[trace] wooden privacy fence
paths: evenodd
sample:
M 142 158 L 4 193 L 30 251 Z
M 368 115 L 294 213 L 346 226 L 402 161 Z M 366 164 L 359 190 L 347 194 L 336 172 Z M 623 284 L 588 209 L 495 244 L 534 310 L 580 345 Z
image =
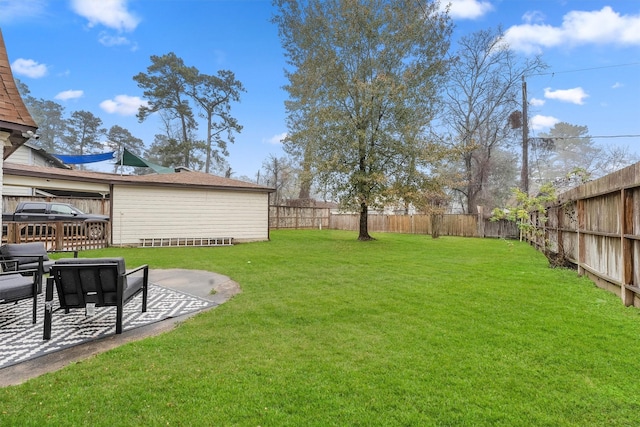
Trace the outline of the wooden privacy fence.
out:
M 415 234 L 432 234 L 434 230 L 434 224 L 438 227 L 439 235 L 473 237 L 495 237 L 512 238 L 518 236 L 518 230 L 514 223 L 506 221 L 490 221 L 485 219 L 479 224 L 478 215 L 455 215 L 451 214 L 437 215 L 394 215 L 370 214 L 368 218 L 368 227 L 370 232 L 385 232 Z M 359 214 L 334 213 L 328 208 L 300 207 L 270 206 L 270 229 L 333 229 L 357 231 L 359 227 Z
M 618 294 L 625 305 L 640 306 L 640 162 L 624 169 L 583 185 L 560 195 L 556 203 L 547 209 L 547 224 L 542 224 L 538 213 L 533 214 L 532 219 L 537 226 L 537 232 L 528 237 L 536 247 L 550 254 L 557 259 L 565 260 L 577 266 L 579 273 L 587 275 L 599 286 Z
M 434 230 L 434 225 L 438 227 L 440 235 L 453 236 L 478 237 L 478 215 L 389 215 L 375 214 L 368 217 L 368 228 L 370 232 L 383 232 L 417 234 L 432 234 Z M 357 231 L 359 227 L 359 214 L 332 214 L 330 218 L 330 229 L 350 230 Z
M 13 213 L 20 202 L 41 201 L 63 203 L 69 203 L 85 213 L 96 214 L 110 216 L 110 199 L 74 198 L 58 197 L 54 198 L 23 196 L 2 196 L 2 211 L 5 213 Z
M 329 219 L 331 214 L 329 208 L 305 207 L 275 206 L 269 206 L 269 229 L 316 229 L 329 228 Z

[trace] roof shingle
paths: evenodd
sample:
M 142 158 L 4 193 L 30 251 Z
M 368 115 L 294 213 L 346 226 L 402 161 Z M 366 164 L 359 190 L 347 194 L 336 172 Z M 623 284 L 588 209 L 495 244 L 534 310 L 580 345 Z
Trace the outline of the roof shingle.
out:
M 124 175 L 78 170 L 72 170 L 29 165 L 4 162 L 4 174 L 9 175 L 64 179 L 78 181 L 115 184 L 161 186 L 184 186 L 215 189 L 236 190 L 263 192 L 273 192 L 271 188 L 248 182 L 221 177 L 201 172 L 181 172 L 170 174 Z
M 1 30 L 0 31 L 0 122 L 6 122 L 5 124 L 0 123 L 0 127 L 7 127 L 12 130 L 11 124 L 33 128 L 37 128 L 37 126 L 27 109 L 17 89 L 12 73 Z

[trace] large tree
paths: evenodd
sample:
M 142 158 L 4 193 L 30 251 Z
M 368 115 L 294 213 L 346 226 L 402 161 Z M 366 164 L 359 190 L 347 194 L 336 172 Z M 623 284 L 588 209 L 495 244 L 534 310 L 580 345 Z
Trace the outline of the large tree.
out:
M 295 194 L 296 173 L 289 160 L 285 157 L 278 157 L 270 155 L 268 159 L 264 160 L 262 166 L 259 183 L 275 189 L 270 195 L 270 205 L 280 205 L 288 199 L 294 198 Z
M 64 115 L 64 107 L 56 102 L 42 99 L 38 99 L 30 104 L 30 113 L 38 125 L 38 134 L 40 137 L 38 141 L 38 145 L 47 152 L 52 153 L 63 152 L 67 150 L 65 146 L 63 138 L 67 124 Z
M 463 196 L 463 202 L 468 213 L 476 213 L 477 206 L 493 204 L 492 189 L 489 184 L 500 165 L 493 154 L 508 148 L 509 143 L 514 144 L 519 134 L 513 127 L 509 120 L 510 115 L 521 106 L 521 82 L 523 76 L 541 69 L 544 65 L 538 56 L 520 60 L 503 40 L 502 30 L 479 30 L 479 31 L 460 38 L 445 90 L 443 120 L 451 133 L 451 143 L 460 154 L 462 174 L 465 180 L 455 190 Z
M 107 133 L 107 140 L 106 144 L 111 149 L 117 153 L 117 157 L 118 159 L 122 158 L 125 148 L 129 151 L 139 156 L 143 156 L 145 149 L 144 142 L 139 138 L 133 136 L 130 131 L 117 125 L 113 125 Z M 116 163 L 114 166 L 114 173 L 119 169 L 122 171 L 123 166 Z
M 189 95 L 201 109 L 207 124 L 205 147 L 206 158 L 205 163 L 205 172 L 209 173 L 212 167 L 212 163 L 217 166 L 225 165 L 225 157 L 229 155 L 228 143 L 234 143 L 234 132 L 240 133 L 242 127 L 231 114 L 231 102 L 240 102 L 240 92 L 246 91 L 241 82 L 236 79 L 234 73 L 228 70 L 221 70 L 215 75 L 197 74 L 189 78 L 190 87 L 188 91 Z
M 637 161 L 638 156 L 629 152 L 628 147 L 612 147 L 600 145 L 591 137 L 587 126 L 570 124 L 566 122 L 558 122 L 548 132 L 540 133 L 533 141 L 538 143 L 534 145 L 533 160 L 531 170 L 534 181 L 538 187 L 547 183 L 553 184 L 559 193 L 580 184 L 585 180 L 597 178 L 616 171 Z
M 144 89 L 143 94 L 149 105 L 141 106 L 137 116 L 140 121 L 144 121 L 151 113 L 163 111 L 167 118 L 178 120 L 180 130 L 179 143 L 182 149 L 182 161 L 184 166 L 190 167 L 192 162 L 193 141 L 190 137 L 197 126 L 189 99 L 188 93 L 189 88 L 188 77 L 198 75 L 198 70 L 192 67 L 187 67 L 182 59 L 172 52 L 161 56 L 151 55 L 151 64 L 147 69 L 147 73 L 140 73 L 133 77 L 140 88 Z
M 32 140 L 33 143 L 44 150 L 49 153 L 58 153 L 68 151 L 64 144 L 63 138 L 66 128 L 66 121 L 64 117 L 64 107 L 54 101 L 34 98 L 36 97 L 31 96 L 29 87 L 21 81 L 16 78 L 15 82 L 19 92 L 32 117 L 38 126 L 38 140 Z
M 407 169 L 406 159 L 412 159 L 417 170 L 421 169 L 428 157 L 424 132 L 433 117 L 437 89 L 446 68 L 445 56 L 448 49 L 451 25 L 448 15 L 439 12 L 437 3 L 411 0 L 388 1 L 384 0 L 274 0 L 277 12 L 273 19 L 277 25 L 290 68 L 286 73 L 289 83 L 286 87 L 290 98 L 287 104 L 289 134 L 285 141 L 289 151 L 305 153 L 307 161 L 323 183 L 332 186 L 342 203 L 357 207 L 360 213 L 359 240 L 369 240 L 367 221 L 369 209 L 394 198 L 402 199 L 402 194 L 392 194 L 393 178 Z
M 102 139 L 106 132 L 106 129 L 102 128 L 102 120 L 88 111 L 81 110 L 73 112 L 68 120 L 65 134 L 63 138 L 70 153 L 82 155 L 101 151 L 103 147 Z

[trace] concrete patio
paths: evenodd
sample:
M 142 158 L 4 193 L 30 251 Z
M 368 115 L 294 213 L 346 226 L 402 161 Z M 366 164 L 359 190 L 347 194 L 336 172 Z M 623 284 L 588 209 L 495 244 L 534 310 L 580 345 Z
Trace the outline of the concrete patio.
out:
M 56 371 L 74 362 L 85 359 L 123 344 L 165 332 L 172 329 L 179 323 L 196 314 L 196 312 L 177 317 L 168 319 L 141 327 L 124 331 L 118 335 L 110 335 L 104 338 L 92 341 L 18 364 L 0 370 L 0 387 L 15 385 L 48 372 Z M 150 270 L 149 282 L 171 289 L 209 300 L 217 304 L 222 304 L 241 291 L 239 285 L 226 276 L 206 271 L 177 269 L 167 270 Z

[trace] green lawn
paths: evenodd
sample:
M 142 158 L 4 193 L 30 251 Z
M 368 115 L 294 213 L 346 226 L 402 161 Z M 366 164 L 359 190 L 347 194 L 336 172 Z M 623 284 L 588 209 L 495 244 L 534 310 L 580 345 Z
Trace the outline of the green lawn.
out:
M 14 387 L 0 388 L 0 425 L 15 426 L 29 425 L 312 426 L 428 426 L 433 425 L 500 426 L 628 426 L 640 423 L 640 310 L 624 307 L 617 296 L 599 289 L 574 271 L 548 268 L 545 257 L 524 243 L 501 240 L 378 234 L 375 242 L 357 242 L 355 233 L 332 231 L 273 231 L 272 241 L 216 248 L 113 249 L 85 252 L 82 256 L 125 255 L 129 267 L 148 262 L 152 268 L 186 268 L 212 270 L 229 276 L 241 284 L 243 292 L 218 308 L 187 321 L 171 332 L 124 346 Z

